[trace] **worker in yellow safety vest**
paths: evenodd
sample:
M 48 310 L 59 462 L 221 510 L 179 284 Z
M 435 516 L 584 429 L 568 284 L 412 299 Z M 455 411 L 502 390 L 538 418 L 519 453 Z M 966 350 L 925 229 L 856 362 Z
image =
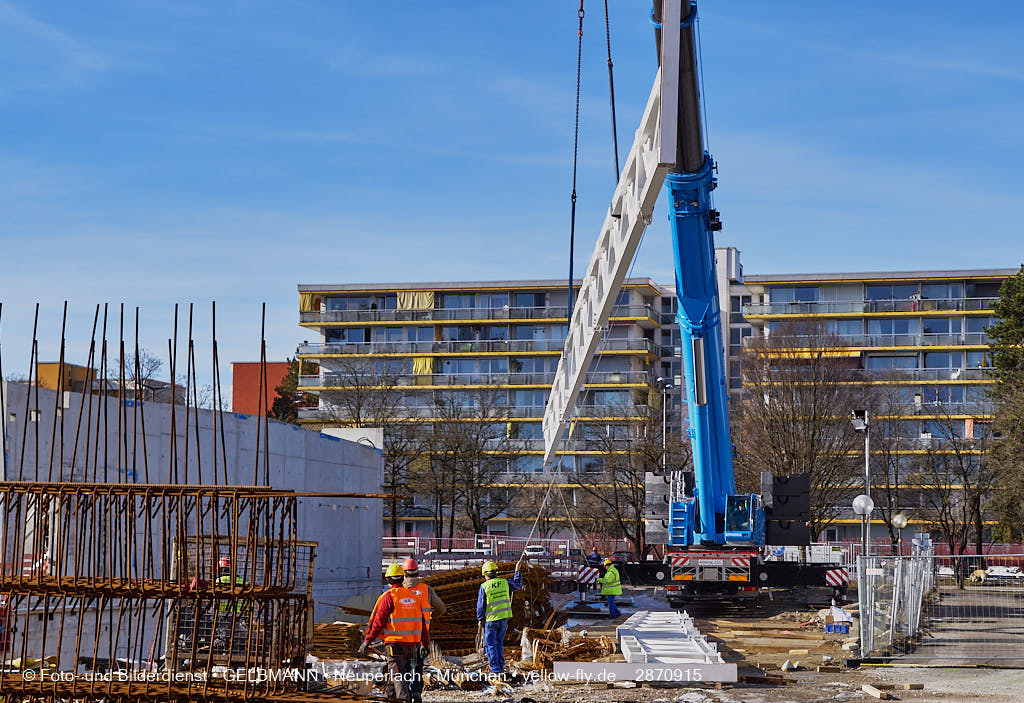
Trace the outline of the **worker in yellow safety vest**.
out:
M 249 598 L 235 597 L 218 599 L 217 604 L 218 611 L 216 625 L 213 635 L 213 646 L 216 653 L 225 653 L 228 648 L 233 650 L 243 644 L 247 638 L 246 615 L 251 603 Z M 218 575 L 214 582 L 220 586 L 248 586 L 247 580 L 237 575 L 232 579 L 232 560 L 228 555 L 218 559 Z M 231 588 L 226 590 L 235 591 Z
M 390 587 L 376 600 L 363 641 L 358 652 L 363 653 L 374 640 L 380 638 L 385 643 L 390 675 L 389 687 L 393 687 L 395 699 L 418 703 L 422 685 L 422 669 L 426 648 L 429 644 L 428 624 L 423 612 L 418 595 L 403 585 L 405 574 L 401 565 L 394 563 L 388 567 L 385 577 Z
M 505 664 L 503 649 L 507 625 L 513 614 L 512 607 L 512 592 L 523 587 L 520 572 L 515 570 L 513 580 L 498 578 L 498 565 L 492 561 L 486 561 L 481 568 L 485 579 L 479 588 L 476 612 L 478 622 L 483 626 L 485 649 L 492 673 L 498 674 L 503 673 Z
M 620 613 L 616 604 L 615 597 L 622 594 L 621 579 L 618 571 L 611 560 L 606 558 L 603 562 L 604 572 L 599 578 L 599 582 L 601 589 L 601 595 L 605 597 L 609 612 L 609 618 L 613 619 L 619 617 Z

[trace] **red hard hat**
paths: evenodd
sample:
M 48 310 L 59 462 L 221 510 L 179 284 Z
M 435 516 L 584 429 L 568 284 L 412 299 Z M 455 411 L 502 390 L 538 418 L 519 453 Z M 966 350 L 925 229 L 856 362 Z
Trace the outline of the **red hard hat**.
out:
M 218 568 L 230 568 L 232 564 L 231 558 L 226 556 L 219 558 L 218 564 Z
M 402 565 L 404 571 L 411 571 L 418 570 L 418 564 L 415 559 L 410 557 L 405 560 Z

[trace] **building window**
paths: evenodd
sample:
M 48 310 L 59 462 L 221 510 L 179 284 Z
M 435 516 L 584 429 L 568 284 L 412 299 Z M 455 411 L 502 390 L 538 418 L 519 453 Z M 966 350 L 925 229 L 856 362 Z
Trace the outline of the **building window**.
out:
M 966 285 L 967 298 L 980 298 L 997 297 L 1001 281 L 968 281 Z
M 771 303 L 806 302 L 817 302 L 819 297 L 819 291 L 818 287 L 781 287 L 769 289 Z
M 545 307 L 545 293 L 515 293 L 515 305 L 518 307 Z
M 960 334 L 962 330 L 962 319 L 958 317 L 950 318 L 929 318 L 927 317 L 922 319 L 922 329 L 924 334 L 940 334 L 944 335 L 951 334 Z
M 870 370 L 907 369 L 914 369 L 918 368 L 918 357 L 916 356 L 870 356 L 865 359 L 865 369 Z
M 899 284 L 867 285 L 865 288 L 865 299 L 870 300 L 906 300 L 919 293 L 919 285 L 915 283 L 913 284 Z
M 986 351 L 967 351 L 967 368 L 991 368 L 992 366 L 990 352 Z
M 958 283 L 923 284 L 921 288 L 921 298 L 930 300 L 953 299 L 958 299 L 963 297 L 963 285 Z
M 827 332 L 840 336 L 860 336 L 863 332 L 863 324 L 861 320 L 853 319 L 841 319 L 837 320 L 827 320 L 825 326 Z
M 501 293 L 497 294 L 480 294 L 480 304 L 482 308 L 493 309 L 499 310 L 508 307 L 509 298 L 507 293 Z
M 917 318 L 896 318 L 894 319 L 869 319 L 867 325 L 868 335 L 902 335 L 917 334 L 919 327 Z
M 442 294 L 442 308 L 449 309 L 471 309 L 475 308 L 475 294 L 446 294 Z
M 962 354 L 959 352 L 924 352 L 924 368 L 929 369 L 954 369 L 962 367 Z

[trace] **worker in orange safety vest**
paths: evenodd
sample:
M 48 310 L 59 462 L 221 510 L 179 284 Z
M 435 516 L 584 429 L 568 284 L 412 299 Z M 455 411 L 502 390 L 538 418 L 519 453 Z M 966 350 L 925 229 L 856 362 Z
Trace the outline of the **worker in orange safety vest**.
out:
M 363 642 L 358 651 L 363 654 L 375 639 L 382 639 L 385 644 L 390 676 L 389 687 L 393 689 L 393 697 L 410 703 L 419 703 L 419 696 L 413 691 L 422 692 L 422 668 L 426 649 L 429 645 L 429 633 L 427 619 L 423 612 L 418 594 L 402 585 L 405 575 L 400 564 L 394 563 L 387 568 L 386 577 L 389 587 L 378 599 L 373 608 Z

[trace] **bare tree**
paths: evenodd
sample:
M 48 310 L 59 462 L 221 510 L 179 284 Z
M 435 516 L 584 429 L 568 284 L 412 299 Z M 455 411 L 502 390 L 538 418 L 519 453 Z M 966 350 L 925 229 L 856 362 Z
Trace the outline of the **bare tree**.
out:
M 424 430 L 430 429 L 407 412 L 408 393 L 400 381 L 408 377 L 402 372 L 407 371 L 403 363 L 353 357 L 332 361 L 331 369 L 324 369 L 323 385 L 333 389 L 320 392 L 320 411 L 326 425 L 337 425 L 356 428 L 380 428 L 383 432 L 385 466 L 383 488 L 389 495 L 385 502 L 392 535 L 397 535 L 399 519 L 407 500 L 412 467 L 420 461 L 425 447 Z
M 858 478 L 860 441 L 849 421 L 850 409 L 866 406 L 868 399 L 862 389 L 848 383 L 853 365 L 835 351 L 842 348 L 841 340 L 826 332 L 820 324 L 788 324 L 768 336 L 755 340 L 747 350 L 743 363 L 744 397 L 737 411 L 738 419 L 732 436 L 737 450 L 737 481 L 745 490 L 756 491 L 762 470 L 781 476 L 806 473 L 811 475 L 810 528 L 812 536 L 819 534 L 838 517 Z
M 431 460 L 442 483 L 451 487 L 448 496 L 449 534 L 453 534 L 456 513 L 460 508 L 474 533 L 484 533 L 488 521 L 503 514 L 514 504 L 524 484 L 509 469 L 509 454 L 512 448 L 509 436 L 507 398 L 505 392 L 487 388 L 468 391 L 440 391 L 435 393 L 432 431 L 428 444 Z
M 871 470 L 872 496 L 878 513 L 886 526 L 891 544 L 896 545 L 901 532 L 893 525 L 893 517 L 903 510 L 905 501 L 901 501 L 902 481 L 910 473 L 904 451 L 918 439 L 918 433 L 910 430 L 906 421 L 900 419 L 909 411 L 904 401 L 896 378 L 886 374 L 880 374 L 875 378 L 878 382 L 871 395 Z
M 137 383 L 146 388 L 149 381 L 155 380 L 157 374 L 163 366 L 163 361 L 156 355 L 144 348 L 139 348 L 138 355 L 132 353 L 126 354 L 123 363 L 125 379 L 133 385 Z M 122 361 L 118 358 L 107 368 L 114 369 L 120 369 Z
M 984 537 L 984 518 L 996 488 L 997 477 L 988 458 L 988 442 L 987 431 L 953 415 L 947 407 L 939 406 L 935 418 L 928 422 L 929 432 L 919 439 L 925 452 L 916 456 L 914 463 L 919 482 L 927 487 L 921 494 L 924 505 L 923 516 L 932 527 L 940 533 L 951 554 L 964 554 L 972 540 L 978 554 L 982 553 Z
M 632 543 L 636 556 L 646 554 L 644 511 L 645 505 L 645 479 L 648 472 L 685 469 L 690 466 L 692 457 L 689 443 L 676 436 L 663 436 L 661 410 L 657 403 L 661 397 L 652 393 L 651 401 L 646 404 L 610 410 L 610 414 L 639 419 L 623 424 L 577 423 L 583 428 L 575 430 L 601 449 L 601 463 L 590 470 L 578 466 L 571 479 L 585 498 L 580 514 L 584 523 L 594 535 L 623 537 Z

